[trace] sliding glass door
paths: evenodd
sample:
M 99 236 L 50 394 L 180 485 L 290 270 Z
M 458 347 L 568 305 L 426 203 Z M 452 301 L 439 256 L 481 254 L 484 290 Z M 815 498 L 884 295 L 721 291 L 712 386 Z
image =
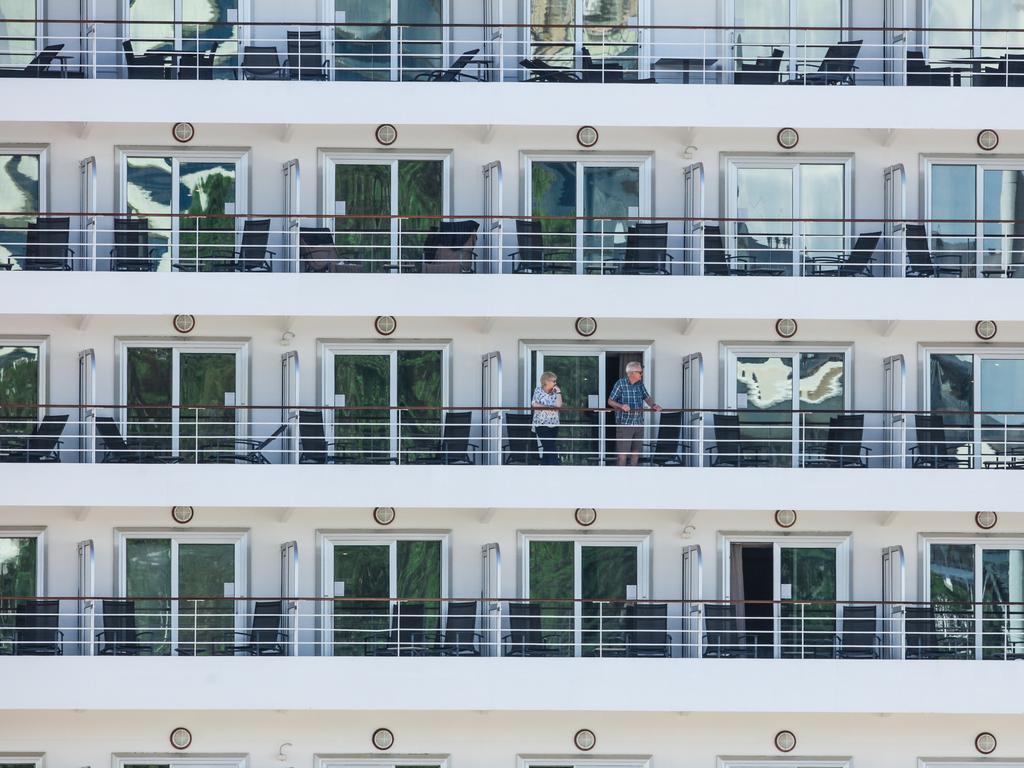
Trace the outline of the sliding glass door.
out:
M 1011 55 L 1018 55 L 1024 43 L 1024 6 L 1005 0 L 925 0 L 925 13 L 926 41 L 929 61 L 935 63 L 955 61 L 966 66 L 969 72 L 974 57 L 1005 57 L 1008 51 Z
M 39 533 L 0 529 L 0 653 L 14 653 L 11 643 L 13 636 L 14 618 L 13 614 L 18 600 L 42 595 L 43 565 L 42 539 Z
M 334 63 L 335 80 L 413 80 L 417 75 L 443 68 L 447 37 L 448 0 L 334 0 Z
M 42 151 L 32 152 L 0 147 L 0 269 L 22 269 L 25 253 L 26 227 L 36 222 L 37 214 L 46 210 L 46 156 Z
M 0 403 L 4 404 L 0 409 L 0 436 L 7 436 L 30 433 L 41 416 L 43 411 L 35 405 L 43 403 L 45 387 L 44 372 L 44 343 L 32 343 L 25 340 L 0 338 Z
M 816 71 L 829 46 L 844 40 L 844 28 L 848 25 L 849 13 L 847 0 L 732 0 L 733 13 L 734 56 L 737 70 L 740 63 L 751 64 L 758 59 L 773 58 L 773 51 L 781 51 L 780 74 L 783 79 L 794 78 L 811 71 Z
M 238 0 L 126 0 L 126 10 L 123 17 L 127 20 L 126 37 L 132 41 L 134 54 L 170 50 L 207 52 L 216 48 L 216 66 L 224 69 L 216 74 L 225 78 L 231 76 L 230 68 L 237 65 L 239 34 L 240 9 L 245 16 L 245 3 Z
M 123 434 L 142 439 L 151 453 L 176 456 L 188 463 L 214 463 L 231 460 L 235 453 L 235 441 L 243 436 L 245 421 L 243 406 L 246 402 L 244 347 L 227 345 L 179 346 L 138 342 L 123 345 L 121 384 L 125 399 Z
M 584 47 L 596 66 L 604 70 L 604 78 L 612 67 L 627 79 L 645 78 L 647 62 L 641 57 L 642 30 L 648 11 L 648 0 L 606 0 L 600 3 L 589 0 L 527 0 L 527 16 L 529 24 L 527 57 L 540 59 L 552 66 L 575 70 L 577 61 L 582 61 Z M 587 74 L 601 80 L 602 71 Z

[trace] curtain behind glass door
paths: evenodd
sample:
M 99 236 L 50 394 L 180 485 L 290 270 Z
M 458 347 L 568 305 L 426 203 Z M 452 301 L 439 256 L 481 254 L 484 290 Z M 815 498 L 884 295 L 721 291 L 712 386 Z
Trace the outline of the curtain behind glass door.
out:
M 386 645 L 390 620 L 390 545 L 362 545 L 336 544 L 333 548 L 333 562 L 334 596 L 341 599 L 334 601 L 333 636 L 333 654 L 338 656 L 371 655 Z
M 235 353 L 183 353 L 179 354 L 179 377 L 180 399 L 179 420 L 179 454 L 183 462 L 216 463 L 220 461 L 233 461 L 237 419 L 237 410 L 226 406 L 229 399 L 237 405 L 237 359 Z
M 7 654 L 14 653 L 10 644 L 12 637 L 11 631 L 14 624 L 12 613 L 17 602 L 14 598 L 27 598 L 37 595 L 38 549 L 38 539 L 34 537 L 2 537 L 0 541 L 0 652 Z
M 790 356 L 743 356 L 736 359 L 736 404 L 740 421 L 740 453 L 750 455 L 771 466 L 794 466 L 792 456 L 794 363 Z
M 41 195 L 40 182 L 41 162 L 39 154 L 0 154 L 0 210 L 14 215 L 0 216 L 0 265 L 6 269 L 22 269 L 20 259 L 25 256 L 26 227 L 36 221 L 36 214 L 41 210 Z
M 125 541 L 126 585 L 126 599 L 134 601 L 136 628 L 141 632 L 145 631 L 152 633 L 143 636 L 154 654 L 170 655 L 171 651 L 171 555 L 172 543 L 170 539 L 129 539 Z
M 782 271 L 788 275 L 792 273 L 794 238 L 794 223 L 793 196 L 794 170 L 790 168 L 737 168 L 736 173 L 736 217 L 740 220 L 736 225 L 736 254 L 741 264 Z
M 232 271 L 234 262 L 235 218 L 224 214 L 235 211 L 237 170 L 235 162 L 179 162 L 178 209 L 184 215 L 179 221 L 178 267 L 183 270 Z
M 179 543 L 178 548 L 178 632 L 179 653 L 197 655 L 229 655 L 233 652 L 235 624 L 235 601 L 229 598 L 235 595 L 235 545 L 230 543 Z
M 640 169 L 635 167 L 600 167 L 584 166 L 583 171 L 583 206 L 584 226 L 587 232 L 584 254 L 585 265 L 592 263 L 599 265 L 615 264 L 622 261 L 626 242 L 626 230 L 631 223 L 630 217 L 639 218 L 640 196 Z
M 780 607 L 781 623 L 781 642 L 780 655 L 784 658 L 832 658 L 836 632 L 837 556 L 835 547 L 780 547 L 780 583 L 783 603 Z
M 0 435 L 7 436 L 31 433 L 36 423 L 39 410 L 31 405 L 40 402 L 39 380 L 40 364 L 40 348 L 31 346 L 0 346 L 0 403 L 11 404 L 0 408 Z
M 129 10 L 128 15 L 131 31 L 133 50 L 137 56 L 155 50 L 172 50 L 175 46 L 175 0 L 129 0 Z
M 638 549 L 635 545 L 627 546 L 583 546 L 581 548 L 582 647 L 581 651 L 583 656 L 599 656 L 608 653 L 621 653 L 626 624 L 626 610 L 627 586 L 633 586 L 635 591 L 638 584 Z M 645 641 L 654 644 L 662 642 L 660 638 L 650 637 Z
M 149 219 L 148 248 L 154 249 L 152 257 L 158 261 L 157 270 L 162 271 L 171 271 L 171 238 L 173 227 L 172 207 L 173 183 L 173 157 L 129 157 L 126 162 L 126 193 L 125 210 L 130 215 L 136 215 Z
M 334 5 L 336 25 L 335 30 L 335 77 L 339 80 L 389 80 L 391 65 L 391 0 L 335 0 Z

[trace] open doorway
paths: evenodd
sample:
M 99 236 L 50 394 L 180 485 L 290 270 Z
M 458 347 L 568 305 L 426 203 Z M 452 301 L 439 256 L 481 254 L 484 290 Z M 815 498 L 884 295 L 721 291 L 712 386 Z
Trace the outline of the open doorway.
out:
M 603 392 L 602 405 L 606 405 L 615 383 L 626 375 L 626 366 L 633 361 L 644 365 L 644 351 L 612 351 L 604 353 L 606 358 L 605 364 L 606 372 Z M 607 414 L 605 426 L 606 463 L 615 463 L 618 447 L 616 443 L 615 434 L 616 419 L 614 414 Z M 646 370 L 644 382 L 650 391 L 650 384 L 646 381 Z

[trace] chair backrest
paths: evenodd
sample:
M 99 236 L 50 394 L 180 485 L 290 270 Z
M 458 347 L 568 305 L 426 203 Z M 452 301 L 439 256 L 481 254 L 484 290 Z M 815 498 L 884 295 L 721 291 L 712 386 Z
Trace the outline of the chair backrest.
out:
M 915 419 L 915 433 L 919 447 L 924 455 L 935 457 L 945 453 L 944 447 L 947 441 L 944 420 L 941 414 L 916 414 Z
M 720 225 L 704 225 L 702 241 L 704 270 L 704 275 L 715 275 L 726 276 L 730 274 L 728 258 Z
M 321 411 L 299 410 L 299 419 L 300 463 L 327 463 L 327 443 L 324 430 L 323 415 Z
M 319 30 L 288 30 L 287 35 L 287 64 L 291 76 L 297 79 L 321 79 L 324 74 L 324 61 L 321 34 Z
M 306 268 L 316 271 L 323 271 L 339 260 L 340 256 L 331 230 L 326 227 L 300 227 L 299 234 L 299 249 L 300 261 L 305 262 Z
M 136 63 L 136 56 L 134 52 L 133 43 L 129 40 L 124 40 L 122 43 L 122 48 L 125 56 L 126 62 L 129 66 L 134 66 Z
M 533 219 L 516 220 L 516 232 L 520 266 L 539 271 L 543 265 L 542 230 L 541 221 Z
M 924 225 L 916 224 L 907 224 L 905 228 L 905 237 L 907 260 L 912 270 L 922 272 L 934 272 L 934 264 L 931 253 L 926 229 Z
M 864 272 L 870 263 L 881 239 L 881 232 L 859 234 L 848 258 L 839 268 L 840 275 L 852 275 Z
M 540 603 L 510 601 L 508 605 L 508 620 L 510 645 L 515 649 L 524 650 L 543 647 L 541 639 L 541 607 Z
M 739 414 L 714 414 L 714 431 L 715 441 L 719 461 L 725 463 L 737 463 L 741 453 Z
M 118 266 L 133 266 L 148 263 L 148 251 L 149 221 L 145 218 L 134 218 L 116 217 L 113 221 L 113 235 L 114 245 L 113 249 L 114 269 Z
M 469 441 L 472 424 L 472 411 L 445 412 L 443 419 L 442 440 L 442 448 L 445 454 L 446 461 L 468 461 Z
M 926 61 L 923 51 L 917 51 L 911 50 L 906 53 L 907 73 L 927 73 L 930 69 Z
M 253 74 L 258 77 L 262 75 L 267 75 L 281 68 L 281 64 L 276 47 L 272 46 L 252 46 L 246 45 L 243 50 L 242 68 L 244 73 Z
M 878 615 L 877 606 L 869 605 L 844 605 L 842 609 L 840 640 L 843 649 L 849 652 L 872 652 L 875 648 L 878 641 L 877 621 Z
M 273 442 L 285 433 L 289 426 L 287 423 L 279 426 L 268 436 L 255 446 L 254 451 L 259 452 L 265 449 Z
M 126 440 L 122 437 L 117 423 L 113 417 L 101 417 L 97 416 L 95 420 L 96 431 L 99 438 L 101 449 L 109 453 L 123 452 L 129 449 L 129 445 Z
M 767 72 L 773 72 L 778 73 L 781 68 L 782 59 L 784 55 L 784 51 L 774 47 L 769 57 L 765 58 L 760 58 L 756 61 L 760 68 Z
M 660 415 L 657 436 L 651 458 L 654 464 L 662 464 L 676 459 L 679 454 L 679 447 L 682 435 L 683 412 L 666 412 L 662 411 Z
M 38 217 L 35 222 L 29 224 L 26 235 L 25 268 L 30 270 L 44 268 L 64 267 L 68 265 L 68 245 L 70 233 L 70 217 Z
M 502 461 L 506 464 L 516 464 L 533 465 L 538 464 L 540 459 L 537 440 L 532 428 L 533 414 L 523 414 L 505 413 L 504 418 L 508 449 Z
M 280 643 L 280 631 L 284 609 L 284 602 L 280 600 L 273 601 L 256 601 L 253 607 L 253 614 L 250 629 L 250 643 L 259 650 L 268 650 Z
M 864 421 L 864 414 L 844 414 L 831 417 L 825 441 L 826 445 L 825 451 L 827 458 L 841 465 L 860 461 Z
M 821 62 L 818 71 L 834 74 L 848 74 L 852 72 L 864 40 L 854 40 L 842 42 L 829 46 L 824 57 Z
M 50 456 L 54 454 L 69 417 L 68 415 L 46 415 L 36 426 L 33 433 L 27 440 L 27 453 L 30 461 L 37 461 Z
M 473 601 L 456 601 L 448 603 L 445 623 L 444 642 L 446 646 L 458 646 L 472 649 L 475 643 L 475 634 L 477 615 L 477 603 Z
M 437 81 L 448 82 L 455 81 L 464 69 L 480 51 L 480 49 L 472 49 L 461 54 L 452 64 L 450 68 L 431 78 Z
M 662 268 L 665 262 L 668 246 L 668 222 L 639 222 L 630 226 L 627 231 L 623 271 L 650 271 Z
M 460 220 L 456 221 L 441 221 L 437 230 L 444 236 L 443 245 L 448 248 L 457 249 L 471 248 L 475 246 L 477 234 L 480 228 L 480 222 L 473 220 Z
M 107 645 L 121 645 L 129 647 L 138 647 L 139 639 L 136 620 L 136 608 L 134 600 L 121 600 L 103 599 L 102 603 L 103 637 Z
M 926 655 L 937 651 L 938 637 L 934 609 L 929 606 L 907 606 L 904 613 L 904 642 L 907 655 Z
M 626 609 L 626 631 L 625 635 L 627 648 L 639 653 L 655 651 L 662 651 L 666 649 L 666 636 L 668 632 L 668 605 L 664 603 L 638 603 L 628 605 Z
M 405 645 L 423 643 L 423 633 L 426 621 L 426 604 L 422 602 L 409 602 L 399 601 L 395 605 L 392 615 L 391 634 L 390 642 Z
M 271 219 L 248 219 L 244 221 L 239 251 L 239 260 L 243 270 L 248 271 L 256 267 L 261 267 L 266 263 Z
M 704 631 L 708 644 L 724 644 L 735 643 L 739 632 L 739 626 L 737 618 L 737 609 L 736 604 L 710 603 L 703 606 L 704 622 Z
M 41 75 L 48 68 L 55 58 L 65 46 L 62 44 L 55 44 L 46 47 L 33 57 L 25 69 L 26 73 L 37 76 Z
M 21 651 L 28 650 L 23 646 L 34 645 L 52 645 L 55 652 L 58 641 L 59 613 L 59 600 L 54 599 L 20 600 L 15 607 L 14 628 L 15 654 L 19 654 L 19 646 Z M 43 650 L 36 647 L 34 651 Z

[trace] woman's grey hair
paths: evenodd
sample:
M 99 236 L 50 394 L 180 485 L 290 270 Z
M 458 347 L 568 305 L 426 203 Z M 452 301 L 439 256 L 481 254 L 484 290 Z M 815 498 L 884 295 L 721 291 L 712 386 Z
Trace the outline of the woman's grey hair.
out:
M 545 371 L 541 374 L 539 382 L 540 386 L 549 381 L 557 381 L 557 375 L 550 371 Z
M 643 372 L 643 367 L 642 363 L 636 361 L 632 361 L 627 364 L 625 369 L 626 373 L 635 372 Z

